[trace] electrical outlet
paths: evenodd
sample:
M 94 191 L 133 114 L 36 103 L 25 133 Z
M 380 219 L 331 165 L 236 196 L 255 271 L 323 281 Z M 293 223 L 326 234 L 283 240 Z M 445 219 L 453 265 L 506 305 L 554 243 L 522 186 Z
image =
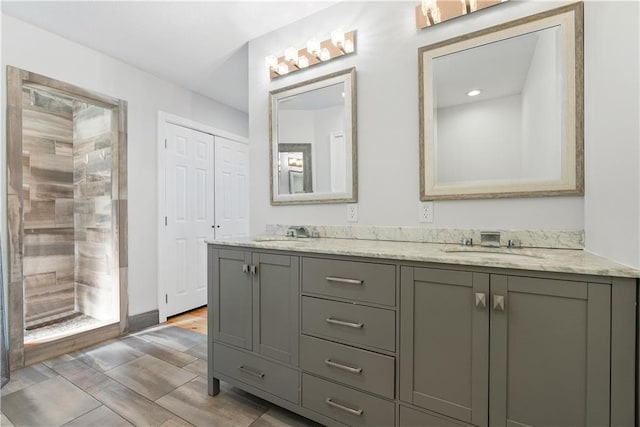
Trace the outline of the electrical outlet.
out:
M 358 204 L 347 204 L 347 222 L 358 222 Z
M 433 202 L 419 202 L 418 207 L 418 221 L 422 223 L 433 223 L 434 217 L 434 209 Z

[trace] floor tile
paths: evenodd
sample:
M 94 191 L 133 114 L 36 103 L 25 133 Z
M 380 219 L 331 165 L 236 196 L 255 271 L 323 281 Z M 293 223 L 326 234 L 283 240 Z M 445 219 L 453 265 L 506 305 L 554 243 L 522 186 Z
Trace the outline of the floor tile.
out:
M 1 413 L 0 420 L 0 426 L 7 427 L 16 427 L 11 422 L 6 416 L 4 413 Z
M 220 426 L 248 426 L 266 411 L 267 407 L 257 400 L 248 399 L 241 395 L 231 392 L 227 389 L 222 391 L 219 395 L 212 397 L 207 394 L 207 383 L 205 378 L 199 377 L 159 399 L 155 402 L 196 426 L 205 426 L 209 425 Z
M 184 353 L 165 346 L 159 345 L 145 340 L 138 337 L 133 336 L 122 340 L 122 342 L 139 351 L 165 361 L 179 367 L 182 367 L 195 361 L 197 356 Z
M 172 348 L 173 349 L 184 352 L 197 345 L 200 344 L 206 343 L 206 335 L 168 325 L 162 325 L 160 326 L 146 330 L 140 333 L 136 334 L 139 338 Z
M 10 380 L 1 390 L 1 395 L 3 398 L 8 395 L 15 392 L 35 384 L 38 384 L 51 378 L 57 376 L 57 373 L 41 363 L 39 363 L 22 369 L 15 371 L 10 374 Z
M 90 394 L 94 392 L 96 387 L 98 387 L 106 381 L 110 379 L 103 373 L 91 367 L 79 360 L 75 359 L 72 359 L 64 363 L 56 364 L 54 370 L 78 387 Z
M 273 405 L 268 411 L 258 418 L 255 422 L 251 424 L 251 427 L 288 427 L 293 426 L 318 427 L 322 427 L 322 425 L 282 408 Z
M 133 425 L 128 422 L 110 409 L 105 406 L 101 406 L 81 416 L 64 425 L 67 427 L 129 427 Z
M 193 427 L 193 424 L 189 423 L 182 419 L 176 416 L 175 417 L 165 422 L 158 427 Z
M 198 375 L 182 369 L 149 355 L 145 355 L 131 362 L 125 364 L 106 372 L 107 375 L 136 392 L 152 400 L 157 399 L 185 383 L 195 378 Z
M 15 426 L 58 426 L 70 421 L 100 406 L 100 403 L 62 377 L 56 376 L 45 381 L 17 391 L 2 398 L 3 411 Z
M 187 370 L 196 374 L 202 377 L 207 378 L 207 372 L 208 368 L 207 361 L 199 359 L 196 359 L 195 361 L 183 367 L 183 369 Z
M 42 363 L 52 369 L 61 364 L 66 363 L 75 359 L 74 357 L 68 354 L 67 354 L 44 361 Z
M 207 360 L 207 355 L 208 347 L 206 342 L 204 342 L 188 349 L 185 352 L 189 354 L 203 360 Z
M 141 351 L 136 350 L 122 342 L 116 340 L 72 354 L 79 360 L 96 369 L 102 371 L 106 371 L 144 355 Z
M 170 420 L 176 418 L 176 416 L 155 403 L 129 389 L 113 380 L 107 380 L 101 387 L 94 392 L 93 396 L 119 415 L 131 423 L 137 426 L 160 426 Z

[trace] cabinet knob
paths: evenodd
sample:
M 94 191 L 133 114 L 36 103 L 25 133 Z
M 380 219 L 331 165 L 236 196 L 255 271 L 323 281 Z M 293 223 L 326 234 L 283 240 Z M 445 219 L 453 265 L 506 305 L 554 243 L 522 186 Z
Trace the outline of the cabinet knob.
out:
M 251 265 L 250 264 L 249 269 L 250 274 L 255 275 L 257 274 L 257 266 L 255 265 Z
M 505 309 L 505 297 L 501 295 L 494 295 L 493 303 L 493 307 L 494 311 L 504 311 Z
M 248 264 L 244 264 L 243 263 L 242 268 L 243 273 L 248 274 L 249 272 L 249 266 Z
M 486 308 L 486 294 L 484 293 L 475 293 L 475 303 L 476 307 L 481 308 Z

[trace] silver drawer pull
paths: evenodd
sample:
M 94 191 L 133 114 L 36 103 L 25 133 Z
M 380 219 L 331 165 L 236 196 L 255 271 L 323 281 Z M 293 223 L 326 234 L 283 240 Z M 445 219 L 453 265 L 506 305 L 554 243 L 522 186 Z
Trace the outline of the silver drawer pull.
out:
M 334 362 L 327 358 L 324 362 L 326 365 L 340 369 L 353 373 L 359 374 L 362 373 L 362 368 L 357 368 L 341 364 Z
M 261 379 L 265 377 L 265 375 L 263 372 L 259 372 L 252 369 L 248 368 L 243 365 L 241 365 L 238 369 L 245 373 L 246 373 Z
M 361 416 L 363 414 L 363 410 L 361 409 L 354 409 L 335 402 L 330 398 L 326 398 L 325 401 L 327 404 L 331 406 L 344 411 L 353 415 Z
M 363 328 L 364 324 L 362 323 L 355 323 L 344 321 L 334 319 L 329 317 L 325 319 L 327 323 L 343 326 L 359 329 Z
M 362 285 L 364 281 L 362 280 L 344 278 L 328 276 L 325 279 L 330 282 L 334 282 L 346 284 L 358 285 Z

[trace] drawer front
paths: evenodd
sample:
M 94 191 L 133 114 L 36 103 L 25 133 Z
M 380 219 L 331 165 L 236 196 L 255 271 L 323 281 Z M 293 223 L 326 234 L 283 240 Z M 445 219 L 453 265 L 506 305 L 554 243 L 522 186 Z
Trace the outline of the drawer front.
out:
M 303 332 L 313 335 L 319 335 L 348 343 L 359 344 L 395 352 L 395 311 L 368 307 L 310 297 L 302 297 L 303 310 Z
M 214 342 L 214 372 L 218 372 L 282 398 L 294 403 L 298 404 L 299 373 L 295 370 L 264 359 L 258 356 L 227 347 Z
M 394 265 L 311 258 L 303 258 L 303 291 L 317 294 L 391 306 L 396 306 L 396 270 Z
M 395 378 L 394 373 L 395 359 L 392 357 L 324 340 L 303 335 L 301 339 L 301 366 L 303 370 L 355 387 L 392 399 L 395 397 Z
M 470 426 L 461 422 L 458 423 L 446 418 L 421 412 L 408 407 L 400 406 L 399 409 L 399 423 L 400 427 L 451 427 Z
M 302 385 L 302 406 L 350 426 L 393 426 L 395 422 L 395 404 L 380 398 L 339 385 L 307 374 L 303 374 Z

